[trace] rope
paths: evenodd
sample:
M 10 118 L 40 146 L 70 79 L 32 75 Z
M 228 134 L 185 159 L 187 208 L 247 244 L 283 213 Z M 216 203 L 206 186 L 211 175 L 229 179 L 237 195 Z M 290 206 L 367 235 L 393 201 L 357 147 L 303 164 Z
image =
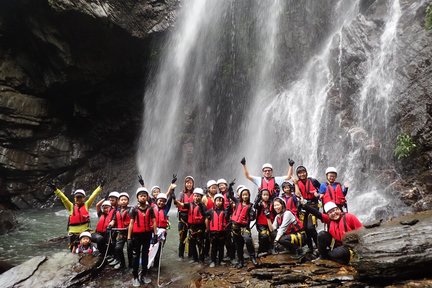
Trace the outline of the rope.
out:
M 105 254 L 102 262 L 101 263 L 96 269 L 100 269 L 103 265 L 106 259 L 110 244 L 111 244 L 112 237 L 112 233 L 110 232 L 109 236 L 109 240 L 107 245 Z

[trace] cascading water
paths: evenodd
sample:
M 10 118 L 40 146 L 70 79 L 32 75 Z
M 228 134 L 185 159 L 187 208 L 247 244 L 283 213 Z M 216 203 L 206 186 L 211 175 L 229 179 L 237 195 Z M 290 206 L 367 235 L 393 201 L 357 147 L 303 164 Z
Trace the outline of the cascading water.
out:
M 391 203 L 389 196 L 378 191 L 383 190 L 369 174 L 378 169 L 385 169 L 391 154 L 388 131 L 391 127 L 387 118 L 394 82 L 396 29 L 401 12 L 398 1 L 387 1 L 387 10 L 381 13 L 384 25 L 379 25 L 360 13 L 361 1 L 255 1 L 217 1 L 191 0 L 183 2 L 176 26 L 164 48 L 163 56 L 144 97 L 145 106 L 142 134 L 137 161 L 139 169 L 149 184 L 162 184 L 169 181 L 170 174 L 177 171 L 181 177 L 192 173 L 200 186 L 211 178 L 235 178 L 246 184 L 239 161 L 245 155 L 250 173 L 259 175 L 261 163 L 272 162 L 277 175 L 285 175 L 289 156 L 308 167 L 309 174 L 323 181 L 325 166 L 336 166 L 340 171 L 338 181 L 350 180 L 351 188 L 348 197 L 351 209 L 365 218 L 374 217 L 372 207 L 383 207 Z

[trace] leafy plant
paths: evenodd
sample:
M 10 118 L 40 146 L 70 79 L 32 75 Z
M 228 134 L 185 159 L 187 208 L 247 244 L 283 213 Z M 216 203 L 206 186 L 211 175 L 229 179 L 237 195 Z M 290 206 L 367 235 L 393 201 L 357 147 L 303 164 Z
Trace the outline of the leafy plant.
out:
M 425 26 L 427 30 L 431 30 L 432 28 L 432 4 L 431 4 L 427 7 L 426 11 L 425 22 Z
M 415 149 L 416 145 L 413 140 L 411 136 L 405 133 L 401 133 L 401 134 L 397 136 L 396 146 L 394 150 L 394 152 L 395 156 L 399 159 L 405 158 L 411 155 Z

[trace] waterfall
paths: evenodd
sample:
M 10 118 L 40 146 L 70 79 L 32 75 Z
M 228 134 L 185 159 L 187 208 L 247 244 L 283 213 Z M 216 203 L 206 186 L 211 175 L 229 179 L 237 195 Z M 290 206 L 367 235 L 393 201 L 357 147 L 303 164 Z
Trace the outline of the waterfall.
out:
M 208 179 L 224 178 L 252 186 L 243 176 L 239 160 L 245 155 L 251 174 L 260 175 L 260 167 L 265 162 L 273 163 L 276 175 L 285 175 L 289 158 L 308 167 L 309 176 L 325 181 L 324 169 L 328 166 L 338 167 L 338 180 L 351 182 L 348 200 L 351 209 L 365 219 L 371 217 L 394 205 L 390 195 L 370 174 L 387 168 L 392 156 L 392 148 L 389 142 L 392 127 L 389 119 L 396 64 L 397 23 L 401 15 L 400 1 L 386 0 L 381 25 L 360 12 L 360 0 L 304 1 L 235 1 L 188 0 L 182 3 L 177 22 L 166 43 L 158 68 L 153 72 L 144 96 L 145 105 L 142 134 L 138 151 L 137 166 L 149 185 L 163 184 L 169 181 L 171 173 L 178 172 L 180 178 L 192 173 L 201 187 Z

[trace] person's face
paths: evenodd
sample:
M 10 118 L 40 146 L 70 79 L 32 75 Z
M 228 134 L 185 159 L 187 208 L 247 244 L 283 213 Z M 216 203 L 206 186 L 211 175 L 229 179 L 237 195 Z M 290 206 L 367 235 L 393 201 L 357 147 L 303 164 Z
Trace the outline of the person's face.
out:
M 222 193 L 226 191 L 227 191 L 227 185 L 224 183 L 220 183 L 218 187 L 220 192 Z
M 110 206 L 106 205 L 102 206 L 102 211 L 104 214 L 108 214 L 110 209 Z
M 202 195 L 195 193 L 193 195 L 194 202 L 197 203 L 201 203 L 202 199 Z
M 333 172 L 331 172 L 327 174 L 327 178 L 328 182 L 333 183 L 334 183 L 337 177 L 337 174 Z
M 245 202 L 249 202 L 249 193 L 247 191 L 243 191 L 241 195 L 242 201 Z
M 116 197 L 109 197 L 109 200 L 111 204 L 111 206 L 115 206 L 113 207 L 117 206 L 118 198 Z
M 213 185 L 209 187 L 208 190 L 211 195 L 215 195 L 217 192 L 217 185 Z
M 81 205 L 85 202 L 85 196 L 82 195 L 82 194 L 78 194 L 74 196 L 74 200 L 76 204 Z
M 266 202 L 269 200 L 270 196 L 268 191 L 263 191 L 261 197 L 262 200 Z
M 185 183 L 185 188 L 188 190 L 192 190 L 193 186 L 193 181 L 190 179 L 188 179 Z
M 215 205 L 217 208 L 221 208 L 223 205 L 223 199 L 221 198 L 217 198 L 215 201 Z
M 330 219 L 331 220 L 336 221 L 341 217 L 341 213 L 342 213 L 340 209 L 337 207 L 336 207 L 332 209 L 327 213 Z
M 289 190 L 291 190 L 289 186 L 284 186 L 283 188 L 283 192 L 286 194 L 290 194 L 291 191 Z
M 282 212 L 283 208 L 282 204 L 278 201 L 274 201 L 273 205 L 274 209 L 278 214 Z
M 83 237 L 82 237 L 80 241 L 81 245 L 86 246 L 87 246 L 91 243 L 91 239 L 89 237 L 85 236 Z
M 307 179 L 307 172 L 305 170 L 301 170 L 297 175 L 300 180 L 304 180 Z
M 264 168 L 263 171 L 263 176 L 267 178 L 272 177 L 272 172 L 273 170 L 269 168 Z
M 137 199 L 140 204 L 144 204 L 146 203 L 148 198 L 148 194 L 146 193 L 139 193 L 137 197 Z
M 159 208 L 161 208 L 165 207 L 166 203 L 166 200 L 164 199 L 158 199 L 156 203 Z
M 119 200 L 119 204 L 122 208 L 123 207 L 127 206 L 129 202 L 129 198 L 125 196 L 121 196 Z
M 160 192 L 160 189 L 158 188 L 156 188 L 152 190 L 152 195 L 155 199 Z

